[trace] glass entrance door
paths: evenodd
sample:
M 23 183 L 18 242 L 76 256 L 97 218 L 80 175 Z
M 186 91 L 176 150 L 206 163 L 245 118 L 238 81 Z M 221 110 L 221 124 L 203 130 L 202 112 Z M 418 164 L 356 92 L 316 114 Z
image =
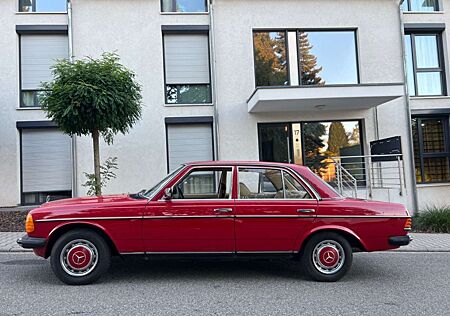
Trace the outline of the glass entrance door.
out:
M 292 162 L 291 155 L 291 141 L 290 132 L 291 128 L 290 123 L 268 123 L 259 125 L 259 143 L 260 159 L 261 161 L 290 163 Z
M 326 181 L 331 182 L 335 179 L 336 175 L 332 157 L 341 157 L 340 161 L 358 181 L 364 181 L 365 177 L 365 171 L 362 167 L 363 160 L 359 157 L 363 154 L 361 143 L 360 121 L 356 120 L 350 121 L 341 121 L 290 122 L 280 123 L 258 123 L 260 161 L 291 163 L 307 166 Z M 351 156 L 360 156 L 354 158 Z

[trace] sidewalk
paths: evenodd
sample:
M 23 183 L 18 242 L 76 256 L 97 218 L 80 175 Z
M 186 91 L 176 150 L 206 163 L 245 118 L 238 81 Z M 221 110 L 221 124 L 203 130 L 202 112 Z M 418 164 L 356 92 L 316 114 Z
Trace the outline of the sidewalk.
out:
M 412 236 L 413 240 L 410 245 L 402 247 L 392 251 L 397 252 L 450 252 L 450 234 L 437 234 L 415 233 L 411 233 L 410 236 Z M 26 233 L 20 232 L 0 232 L 0 252 L 27 252 L 32 250 L 21 248 L 15 241 Z

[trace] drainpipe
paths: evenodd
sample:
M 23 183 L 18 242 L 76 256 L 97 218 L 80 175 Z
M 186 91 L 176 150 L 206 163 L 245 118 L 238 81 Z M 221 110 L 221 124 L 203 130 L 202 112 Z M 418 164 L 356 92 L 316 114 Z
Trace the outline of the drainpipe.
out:
M 210 63 L 211 67 L 212 78 L 213 80 L 211 84 L 212 90 L 212 100 L 214 109 L 213 120 L 213 126 L 215 143 L 214 150 L 214 156 L 216 160 L 220 160 L 219 153 L 220 153 L 219 148 L 219 117 L 217 99 L 217 84 L 216 61 L 215 38 L 214 33 L 215 29 L 214 24 L 214 11 L 213 0 L 209 0 L 209 15 L 210 33 L 209 31 L 210 39 L 210 45 L 211 57 L 212 59 Z
M 78 196 L 77 187 L 77 145 L 76 138 L 75 134 L 72 138 L 72 196 L 74 197 Z M 73 36 L 72 13 L 72 0 L 67 0 L 68 27 L 68 34 L 69 62 L 73 62 L 74 58 L 73 47 Z
M 404 0 L 399 0 L 398 11 L 400 24 L 401 48 L 403 62 L 402 64 L 403 68 L 404 84 L 404 93 L 406 97 L 405 104 L 405 111 L 407 116 L 407 120 L 409 128 L 409 136 L 407 140 L 408 144 L 408 148 L 410 159 L 410 180 L 412 184 L 413 207 L 415 212 L 419 211 L 418 203 L 417 188 L 415 175 L 414 156 L 413 144 L 412 129 L 411 130 L 412 123 L 411 116 L 410 99 L 408 91 L 408 80 L 406 62 L 406 51 L 404 39 L 404 25 L 403 14 L 401 8 L 401 6 Z

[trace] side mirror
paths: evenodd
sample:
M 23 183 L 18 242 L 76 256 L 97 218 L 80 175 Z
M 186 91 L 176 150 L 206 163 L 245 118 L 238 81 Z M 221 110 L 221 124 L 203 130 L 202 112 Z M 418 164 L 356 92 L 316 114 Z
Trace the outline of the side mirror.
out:
M 172 188 L 166 188 L 164 192 L 164 200 L 171 200 L 173 195 L 173 191 Z

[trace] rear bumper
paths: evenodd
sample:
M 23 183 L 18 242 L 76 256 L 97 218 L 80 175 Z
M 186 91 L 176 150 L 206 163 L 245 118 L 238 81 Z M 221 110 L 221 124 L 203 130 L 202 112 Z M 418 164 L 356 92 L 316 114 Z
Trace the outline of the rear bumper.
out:
M 31 249 L 40 248 L 44 247 L 46 243 L 46 239 L 45 238 L 29 237 L 28 235 L 24 235 L 24 236 L 18 239 L 17 242 L 20 246 L 26 249 Z
M 404 236 L 394 236 L 389 238 L 389 244 L 395 246 L 403 246 L 408 245 L 411 241 L 412 240 L 410 236 L 406 235 Z

